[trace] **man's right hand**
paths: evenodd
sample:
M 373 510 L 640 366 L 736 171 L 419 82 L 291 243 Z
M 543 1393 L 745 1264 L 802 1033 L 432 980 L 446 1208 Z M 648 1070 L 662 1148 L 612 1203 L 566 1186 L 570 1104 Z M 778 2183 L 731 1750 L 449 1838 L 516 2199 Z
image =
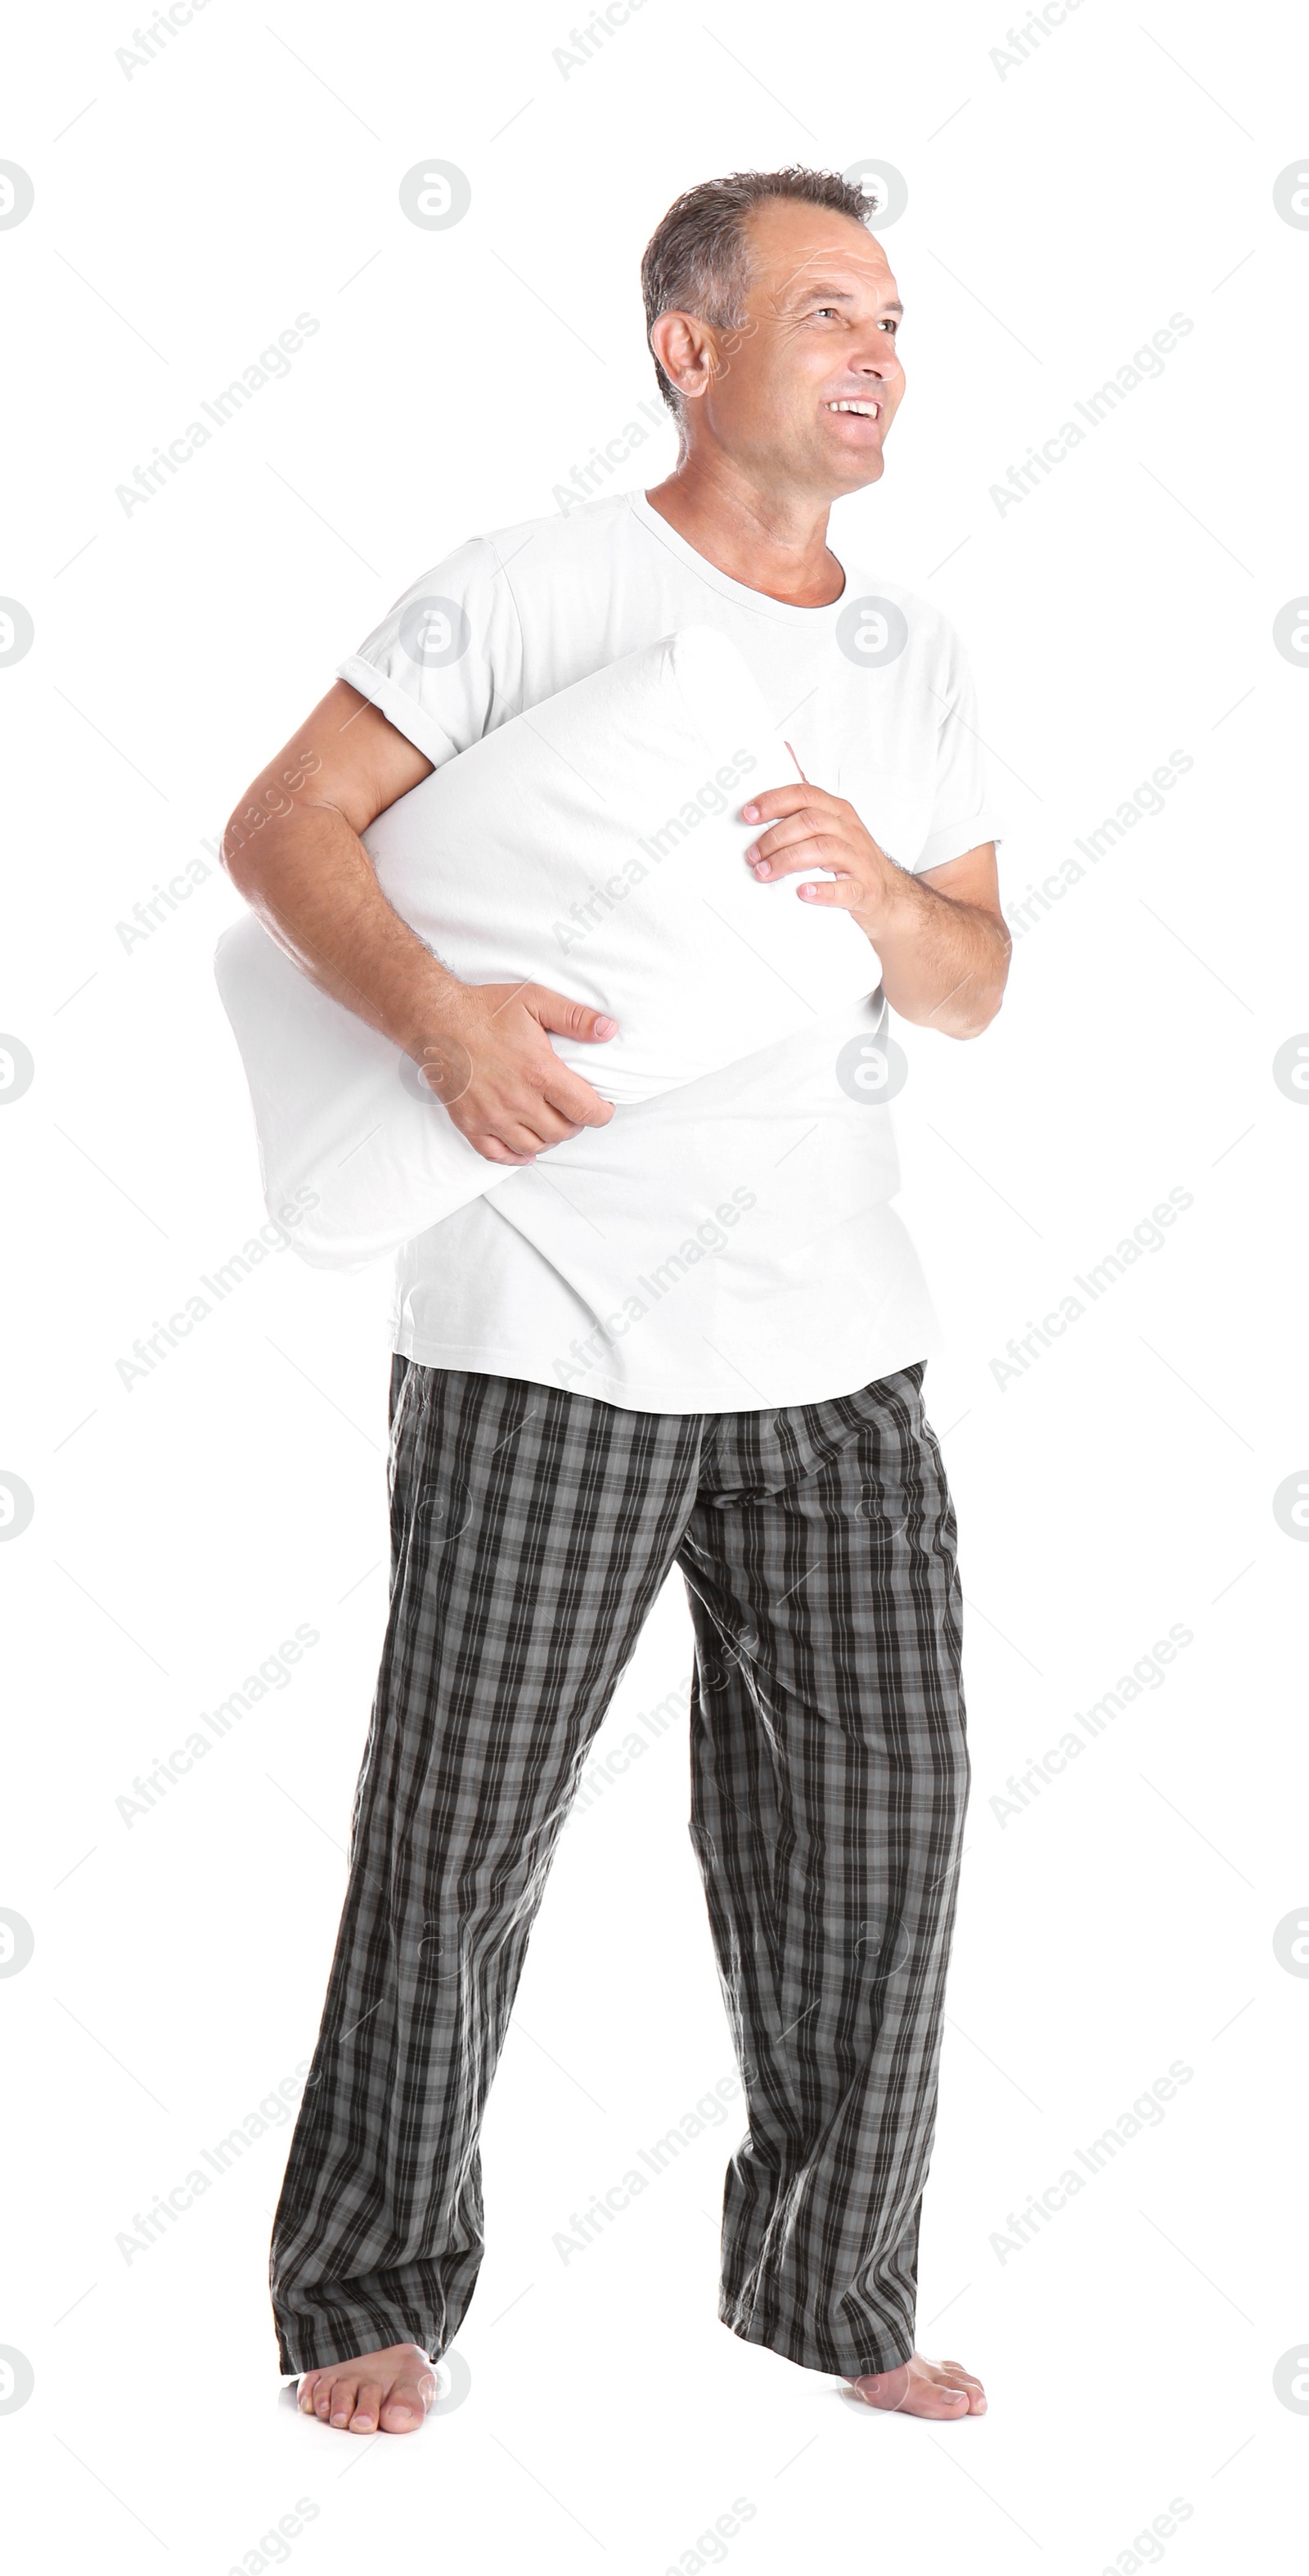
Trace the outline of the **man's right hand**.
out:
M 498 1164 L 530 1164 L 542 1150 L 576 1135 L 585 1126 L 605 1126 L 614 1116 L 614 1107 L 561 1061 L 546 1032 L 599 1043 L 618 1033 L 615 1020 L 534 982 L 459 986 L 445 982 L 440 993 L 439 1032 L 411 1047 L 412 1058 L 460 1131 L 483 1158 Z

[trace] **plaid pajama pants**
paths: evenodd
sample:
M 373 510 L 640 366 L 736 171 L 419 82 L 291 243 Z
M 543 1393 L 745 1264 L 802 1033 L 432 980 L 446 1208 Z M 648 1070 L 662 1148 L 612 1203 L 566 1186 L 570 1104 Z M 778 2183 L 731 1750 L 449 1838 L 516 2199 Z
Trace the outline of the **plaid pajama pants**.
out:
M 725 2176 L 720 2317 L 737 2335 L 820 2371 L 853 2375 L 893 2368 L 912 2351 L 918 2221 L 934 2126 L 941 2015 L 969 1774 L 960 1673 L 961 1614 L 953 1512 L 916 1365 L 819 1405 L 731 1414 L 643 1414 L 526 1381 L 426 1368 L 395 1357 L 391 1393 L 392 1592 L 386 1641 L 355 1805 L 348 1889 L 324 2011 L 275 2220 L 270 2275 L 283 2371 L 293 2373 L 410 2339 L 438 2358 L 463 2321 L 483 2255 L 479 2130 L 535 1915 L 591 1742 L 671 1566 L 684 1573 L 697 1642 L 691 1701 L 691 1822 L 749 2124 Z

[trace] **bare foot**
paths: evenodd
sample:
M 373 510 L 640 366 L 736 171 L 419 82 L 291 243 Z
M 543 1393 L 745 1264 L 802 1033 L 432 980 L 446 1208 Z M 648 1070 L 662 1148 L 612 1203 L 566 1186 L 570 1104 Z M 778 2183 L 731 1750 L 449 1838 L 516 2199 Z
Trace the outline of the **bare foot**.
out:
M 429 2357 L 415 2344 L 404 2344 L 371 2352 L 306 2373 L 299 2384 L 299 2409 L 334 2427 L 360 2434 L 383 2432 L 401 2434 L 417 2430 L 439 2391 Z
M 871 2374 L 847 2380 L 854 2394 L 874 2408 L 936 2419 L 958 2419 L 987 2411 L 987 2401 L 981 2382 L 952 2360 L 934 2363 L 915 2353 L 907 2363 L 883 2374 Z

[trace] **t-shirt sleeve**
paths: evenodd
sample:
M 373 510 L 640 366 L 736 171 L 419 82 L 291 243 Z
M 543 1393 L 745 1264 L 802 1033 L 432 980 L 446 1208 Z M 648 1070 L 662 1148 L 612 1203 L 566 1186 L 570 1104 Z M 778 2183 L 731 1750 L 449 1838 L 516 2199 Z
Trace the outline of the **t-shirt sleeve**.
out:
M 491 544 L 480 536 L 465 543 L 408 588 L 358 650 L 337 666 L 337 674 L 369 700 L 437 767 L 516 713 L 521 701 L 523 656 L 520 624 L 512 590 Z
M 913 864 L 914 874 L 938 867 L 976 847 L 1001 838 L 1000 819 L 989 795 L 985 749 L 978 735 L 976 693 L 967 657 L 953 632 L 936 689 L 937 721 L 935 792 L 928 836 Z

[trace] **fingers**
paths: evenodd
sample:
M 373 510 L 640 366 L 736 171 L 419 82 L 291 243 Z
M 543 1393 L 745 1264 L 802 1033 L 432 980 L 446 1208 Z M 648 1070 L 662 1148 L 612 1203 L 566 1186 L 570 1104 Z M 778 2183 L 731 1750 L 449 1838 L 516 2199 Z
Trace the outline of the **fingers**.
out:
M 858 911 L 867 906 L 870 900 L 868 888 L 853 877 L 843 876 L 833 882 L 802 883 L 796 890 L 798 899 L 810 903 L 818 903 Z
M 812 806 L 803 806 L 794 814 L 789 814 L 753 840 L 746 854 L 751 866 L 758 866 L 758 860 L 777 860 L 788 850 L 803 850 L 820 837 L 830 837 L 832 818 L 829 814 L 821 814 Z M 801 866 L 812 867 L 812 860 L 801 860 Z
M 806 806 L 821 807 L 831 810 L 843 801 L 813 784 L 796 781 L 779 788 L 761 792 L 740 808 L 741 816 L 747 823 L 768 822 L 796 813 Z
M 466 1138 L 483 1158 L 497 1164 L 520 1166 L 532 1163 L 543 1148 L 542 1141 L 530 1130 L 521 1124 L 502 1117 L 495 1127 L 473 1125 L 463 1130 Z
M 869 899 L 865 876 L 855 873 L 857 854 L 824 826 L 824 818 L 805 811 L 764 833 L 747 857 L 756 882 L 768 884 L 795 873 L 819 867 L 835 870 L 835 879 L 801 885 L 796 891 L 801 899 L 858 911 Z
M 758 882 L 769 882 L 787 875 L 815 868 L 832 870 L 843 876 L 852 873 L 852 854 L 826 835 L 815 835 L 790 849 L 760 860 L 752 865 L 752 872 Z
M 503 1145 L 510 1159 L 534 1159 L 539 1153 L 577 1133 L 577 1129 L 552 1119 L 543 1108 L 534 1108 L 516 1117 L 502 1112 L 488 1132 L 493 1139 Z
M 553 1111 L 564 1123 L 560 1134 L 574 1134 L 580 1126 L 607 1126 L 614 1114 L 614 1104 L 603 1098 L 587 1083 L 561 1064 L 550 1069 L 547 1089 L 543 1091 L 541 1116 L 549 1116 Z M 539 1123 L 537 1113 L 533 1111 L 533 1123 Z
M 612 1105 L 589 1094 L 600 1114 L 570 1119 L 540 1096 L 517 1104 L 494 1104 L 478 1110 L 470 1107 L 463 1119 L 454 1113 L 465 1137 L 485 1159 L 504 1164 L 520 1164 L 534 1161 L 538 1154 L 579 1134 L 583 1124 L 602 1125 L 613 1115 Z M 588 1086 L 578 1086 L 586 1094 Z
M 590 1083 L 564 1065 L 550 1049 L 542 1066 L 539 1101 L 523 1112 L 526 1122 L 540 1133 L 541 1143 L 559 1142 L 583 1126 L 605 1126 L 613 1116 L 613 1104 L 601 1098 Z M 540 985 L 524 986 L 518 998 L 543 1030 L 559 1035 L 603 1042 L 618 1033 L 618 1023 L 610 1016 Z
M 506 1097 L 491 1097 L 470 1102 L 464 1132 L 480 1144 L 482 1136 L 494 1137 L 514 1155 L 532 1154 L 575 1137 L 583 1127 L 607 1125 L 613 1114 L 613 1104 L 600 1098 L 582 1081 L 571 1082 L 561 1065 L 548 1076 L 549 1090 L 519 1085 Z
M 836 871 L 834 878 L 801 884 L 795 891 L 801 899 L 857 910 L 868 902 L 867 881 L 852 872 L 850 853 L 824 836 L 816 836 L 771 859 L 763 859 L 751 870 L 757 882 L 768 884 L 819 866 Z
M 461 1129 L 466 1139 L 483 1158 L 497 1164 L 508 1165 L 525 1164 L 535 1159 L 534 1151 L 512 1151 L 495 1136 L 466 1128 Z
M 504 1103 L 489 1119 L 491 1130 L 512 1150 L 536 1153 L 546 1147 L 568 1140 L 578 1134 L 580 1122 L 556 1109 L 544 1096 L 533 1093 Z
M 618 1024 L 612 1017 L 557 993 L 550 988 L 530 984 L 523 987 L 519 999 L 544 1028 L 554 1033 L 588 1041 L 604 1042 L 617 1034 Z

